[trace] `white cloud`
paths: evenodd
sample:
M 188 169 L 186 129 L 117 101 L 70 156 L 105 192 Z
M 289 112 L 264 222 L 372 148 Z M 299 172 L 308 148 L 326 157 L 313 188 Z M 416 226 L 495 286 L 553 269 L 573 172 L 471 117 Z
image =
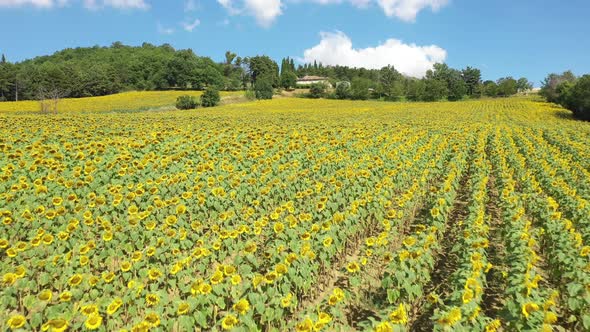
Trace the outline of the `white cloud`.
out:
M 282 14 L 282 10 L 283 4 L 281 0 L 217 0 L 229 13 L 231 15 L 247 15 L 255 17 L 258 24 L 264 27 L 269 27 L 274 22 L 276 18 Z
M 92 9 L 97 9 L 105 7 L 112 7 L 118 9 L 148 9 L 149 5 L 143 0 L 83 0 L 82 2 L 85 8 Z M 41 8 L 51 8 L 55 6 L 61 7 L 76 1 L 72 0 L 0 0 L 0 7 L 12 7 L 31 6 Z
M 84 0 L 84 6 L 89 9 L 97 9 L 105 7 L 110 7 L 118 9 L 147 9 L 151 6 L 144 1 L 146 0 Z
M 159 34 L 166 35 L 170 35 L 174 33 L 176 31 L 172 28 L 166 27 L 162 25 L 162 24 L 158 22 L 157 25 L 157 30 Z
M 433 12 L 448 4 L 449 0 L 377 0 L 378 5 L 382 8 L 385 14 L 389 17 L 395 16 L 405 21 L 414 21 L 418 13 L 424 9 L 430 7 Z
M 201 22 L 200 21 L 199 19 L 195 19 L 194 21 L 190 22 L 185 22 L 181 23 L 181 24 L 186 31 L 191 32 L 198 26 L 199 26 Z
M 396 17 L 401 20 L 409 22 L 413 22 L 421 11 L 429 8 L 433 11 L 437 11 L 444 6 L 448 4 L 450 0 L 217 0 L 217 2 L 227 10 L 230 15 L 247 15 L 254 16 L 259 24 L 265 27 L 270 26 L 283 12 L 286 3 L 294 3 L 298 4 L 311 3 L 322 5 L 332 5 L 348 3 L 357 8 L 366 8 L 373 5 L 380 7 L 387 17 Z
M 347 35 L 339 31 L 334 32 L 324 32 L 320 33 L 321 39 L 320 43 L 304 51 L 303 62 L 310 63 L 315 61 L 323 63 L 325 65 L 340 65 L 352 67 L 362 67 L 370 69 L 378 69 L 388 65 L 393 65 L 397 70 L 406 75 L 414 77 L 423 77 L 428 69 L 431 69 L 435 63 L 441 63 L 445 61 L 447 55 L 447 51 L 435 45 L 425 46 L 419 46 L 415 44 L 405 44 L 401 40 L 393 39 L 389 39 L 383 43 L 374 47 L 370 47 L 359 49 L 353 48 L 352 40 Z
M 50 8 L 56 5 L 64 6 L 67 2 L 66 0 L 0 0 L 0 7 L 15 7 L 28 6 L 32 6 L 40 8 Z

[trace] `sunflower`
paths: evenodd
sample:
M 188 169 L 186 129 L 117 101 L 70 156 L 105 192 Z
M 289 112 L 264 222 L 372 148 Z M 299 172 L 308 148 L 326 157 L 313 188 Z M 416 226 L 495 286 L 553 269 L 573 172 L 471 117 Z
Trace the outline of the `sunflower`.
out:
M 83 315 L 89 316 L 94 314 L 98 314 L 98 308 L 97 306 L 93 304 L 88 304 L 90 305 L 85 305 L 81 307 L 81 311 Z
M 8 320 L 7 323 L 7 324 L 10 329 L 18 329 L 24 326 L 26 322 L 25 316 L 19 314 L 11 316 Z
M 445 316 L 442 317 L 437 321 L 441 324 L 445 326 L 454 326 L 456 323 L 460 321 L 462 316 L 460 308 L 455 307 L 449 311 Z
M 539 305 L 533 302 L 528 302 L 522 305 L 522 314 L 528 319 L 531 313 L 532 313 L 539 310 Z
M 186 302 L 182 302 L 178 304 L 177 314 L 180 315 L 186 315 L 189 311 L 190 309 L 190 305 Z
M 2 280 L 3 284 L 6 285 L 11 285 L 15 283 L 18 278 L 18 276 L 14 273 L 7 273 L 3 275 Z
M 157 294 L 151 293 L 149 294 L 147 294 L 145 298 L 148 305 L 149 306 L 153 306 L 158 304 L 160 300 L 160 298 Z
M 47 329 L 51 328 L 51 332 L 62 332 L 68 329 L 69 325 L 68 321 L 64 319 L 53 319 L 43 325 L 45 328 L 46 325 Z M 45 330 L 43 327 L 42 329 Z
M 330 247 L 332 245 L 333 241 L 333 240 L 330 236 L 326 237 L 323 241 L 323 245 L 326 247 Z
M 544 322 L 544 323 L 549 324 L 554 324 L 556 323 L 558 318 L 556 314 L 554 312 L 548 311 L 546 313 L 545 311 Z
M 281 275 L 286 274 L 288 272 L 288 268 L 287 265 L 283 264 L 284 263 L 279 263 L 275 268 L 275 272 Z
M 72 297 L 72 293 L 68 291 L 63 291 L 59 296 L 59 301 L 62 302 L 68 302 L 70 301 Z
M 374 332 L 392 332 L 394 331 L 390 323 L 386 321 L 378 324 L 375 328 Z
M 347 269 L 349 273 L 355 273 L 359 271 L 360 271 L 360 267 L 358 263 L 354 262 L 350 262 L 347 266 L 346 269 Z
M 50 302 L 52 298 L 53 295 L 51 291 L 49 290 L 45 290 L 38 294 L 38 299 L 45 302 Z
M 238 322 L 238 318 L 231 314 L 227 314 L 222 320 L 222 328 L 225 330 L 229 330 L 233 329 L 235 325 L 237 325 L 239 321 Z
M 430 209 L 430 215 L 434 218 L 438 218 L 436 217 L 440 216 L 440 210 L 438 208 L 434 207 L 435 208 Z
M 211 284 L 215 285 L 220 283 L 223 282 L 223 277 L 224 279 L 223 273 L 219 271 L 216 271 L 210 279 L 211 283 Z
M 112 315 L 123 305 L 123 301 L 119 298 L 115 298 L 107 307 L 107 313 L 108 315 Z
M 83 278 L 81 274 L 75 274 L 75 275 L 69 278 L 68 283 L 71 286 L 78 286 L 83 280 Z
M 102 324 L 102 318 L 99 314 L 94 313 L 90 315 L 89 315 L 86 320 L 84 324 L 87 329 L 91 330 L 95 330 L 99 328 Z
M 123 262 L 122 262 L 120 267 L 122 272 L 127 272 L 131 269 L 132 265 L 130 262 L 126 261 L 125 261 Z
M 281 298 L 281 306 L 284 308 L 291 306 L 292 299 L 293 295 L 292 293 L 288 293 L 287 295 Z
M 150 327 L 157 327 L 160 325 L 161 321 L 159 315 L 156 313 L 152 312 L 147 314 L 144 320 Z
M 408 321 L 407 313 L 405 307 L 401 302 L 400 304 L 396 310 L 391 313 L 390 313 L 389 317 L 390 321 L 394 324 L 405 325 Z
M 151 269 L 148 271 L 148 275 L 149 279 L 153 281 L 159 279 L 162 275 L 162 271 L 156 268 L 157 269 Z
M 307 316 L 304 320 L 296 325 L 295 330 L 298 332 L 310 332 L 314 330 L 314 325 L 312 320 L 308 317 Z
M 236 274 L 237 275 L 233 275 L 231 279 L 231 283 L 234 285 L 236 285 L 240 284 L 242 280 L 241 276 Z
M 248 300 L 246 299 L 241 299 L 233 305 L 233 309 L 237 311 L 239 314 L 243 315 L 247 313 L 250 309 L 250 304 Z

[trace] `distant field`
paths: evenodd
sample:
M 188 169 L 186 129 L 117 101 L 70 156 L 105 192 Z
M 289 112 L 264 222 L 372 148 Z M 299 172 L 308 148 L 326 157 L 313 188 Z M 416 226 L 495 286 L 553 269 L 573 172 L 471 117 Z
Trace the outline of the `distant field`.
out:
M 74 111 L 103 111 L 126 110 L 135 110 L 168 106 L 174 106 L 177 96 L 186 95 L 199 96 L 203 93 L 200 91 L 143 91 L 135 92 L 136 91 L 98 97 L 78 98 L 70 98 L 61 100 L 59 104 L 59 111 L 69 112 Z M 20 101 L 18 102 L 0 102 L 0 112 L 15 112 L 40 111 L 39 101 Z M 244 92 L 221 92 L 221 97 L 236 96 L 240 96 Z
M 589 331 L 590 323 L 590 124 L 572 120 L 569 112 L 529 97 L 462 102 L 420 103 L 363 102 L 285 98 L 188 111 L 116 112 L 65 112 L 54 115 L 0 113 L 0 314 L 0 331 L 21 323 L 24 330 L 105 330 L 222 331 Z M 179 93 L 132 93 L 95 99 L 95 103 L 70 104 L 71 110 L 125 109 L 170 104 Z

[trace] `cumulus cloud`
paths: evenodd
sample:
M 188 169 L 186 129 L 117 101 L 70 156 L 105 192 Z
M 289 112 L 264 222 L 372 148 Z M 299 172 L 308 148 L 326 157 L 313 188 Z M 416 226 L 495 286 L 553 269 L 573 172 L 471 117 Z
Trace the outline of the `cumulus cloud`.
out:
M 85 8 L 92 9 L 97 9 L 105 7 L 110 7 L 118 9 L 148 9 L 149 5 L 143 0 L 83 0 L 82 2 Z M 16 7 L 31 6 L 41 8 L 51 8 L 57 6 L 64 6 L 72 2 L 76 2 L 73 0 L 0 0 L 0 7 Z
M 395 16 L 404 21 L 414 21 L 419 12 L 429 7 L 434 11 L 438 10 L 442 7 L 448 4 L 449 0 L 377 0 L 378 5 L 382 8 L 385 14 L 389 17 Z
M 346 3 L 358 8 L 366 8 L 372 6 L 378 6 L 389 17 L 396 17 L 401 20 L 409 22 L 413 22 L 421 11 L 429 8 L 433 11 L 437 11 L 444 6 L 448 4 L 450 0 L 217 0 L 217 2 L 227 10 L 230 15 L 247 15 L 254 16 L 259 24 L 266 27 L 270 26 L 282 13 L 286 3 L 304 4 L 308 3 L 323 5 L 334 5 Z
M 282 10 L 283 4 L 281 0 L 217 0 L 219 4 L 223 6 L 228 11 L 230 15 L 247 15 L 255 17 L 258 24 L 264 27 L 269 27 L 274 22 L 276 18 L 282 14 Z
M 399 71 L 407 76 L 418 77 L 423 77 L 428 69 L 431 69 L 435 63 L 441 63 L 445 61 L 447 55 L 447 51 L 435 45 L 423 46 L 419 46 L 415 44 L 407 44 L 400 40 L 396 39 L 389 39 L 377 46 L 358 49 L 353 48 L 352 40 L 343 32 L 337 31 L 335 32 L 324 32 L 320 33 L 321 41 L 316 45 L 304 51 L 303 62 L 310 63 L 316 61 L 328 65 L 340 65 L 352 67 L 362 67 L 370 69 L 378 69 L 388 65 L 392 65 Z
M 105 7 L 110 7 L 118 9 L 148 9 L 150 6 L 143 0 L 84 0 L 84 4 L 86 8 L 93 9 L 97 9 Z
M 56 5 L 64 5 L 68 2 L 65 0 L 0 0 L 0 7 L 15 7 L 28 6 L 32 6 L 40 8 L 50 8 Z
M 184 22 L 181 24 L 186 31 L 191 32 L 198 26 L 199 26 L 201 22 L 199 19 L 195 19 L 194 21 L 190 22 Z

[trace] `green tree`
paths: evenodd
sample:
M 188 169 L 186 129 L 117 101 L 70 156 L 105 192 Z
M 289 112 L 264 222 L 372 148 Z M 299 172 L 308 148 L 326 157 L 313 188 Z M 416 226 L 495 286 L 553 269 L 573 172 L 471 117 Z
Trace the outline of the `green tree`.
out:
M 425 87 L 424 80 L 413 79 L 409 79 L 407 83 L 406 90 L 406 98 L 411 101 L 420 101 L 425 91 Z
M 522 77 L 517 80 L 517 91 L 519 92 L 523 92 L 531 90 L 533 88 L 533 84 L 526 78 Z
M 448 96 L 448 100 L 452 101 L 456 101 L 461 100 L 464 96 L 468 94 L 468 86 L 464 80 L 462 73 L 458 70 L 452 69 L 449 74 L 447 80 Z
M 575 83 L 577 77 L 570 71 L 566 71 L 561 74 L 552 73 L 548 75 L 543 82 L 541 89 L 540 94 L 547 99 L 547 101 L 555 103 L 559 103 L 560 94 L 556 91 L 558 86 L 562 83 L 565 82 Z
M 516 80 L 514 78 L 510 77 L 506 77 L 504 78 L 500 78 L 497 82 L 498 86 L 497 91 L 497 95 L 502 97 L 506 97 L 511 96 L 517 93 L 518 91 L 518 84 Z
M 249 70 L 252 84 L 255 84 L 259 78 L 264 78 L 265 81 L 269 81 L 273 87 L 279 87 L 279 68 L 275 61 L 273 61 L 270 57 L 266 56 L 256 56 L 249 59 Z
M 337 99 L 349 99 L 351 96 L 351 87 L 350 89 L 351 84 L 349 82 L 343 81 L 345 82 L 340 82 L 336 83 L 335 95 Z
M 323 83 L 315 83 L 311 85 L 309 93 L 309 97 L 312 98 L 321 98 L 325 96 L 326 92 L 326 85 Z
M 488 97 L 496 97 L 498 94 L 498 86 L 496 82 L 490 80 L 483 82 L 482 89 L 482 94 Z
M 379 84 L 377 88 L 378 94 L 388 100 L 394 101 L 399 100 L 404 93 L 402 84 L 403 76 L 392 66 L 388 66 L 380 69 L 379 74 Z
M 262 77 L 258 79 L 254 85 L 254 89 L 255 95 L 257 99 L 272 99 L 274 91 L 271 79 L 263 77 Z
M 297 76 L 293 71 L 288 71 L 284 73 L 281 73 L 281 86 L 285 89 L 291 89 L 295 87 L 297 82 Z
M 212 107 L 216 106 L 220 103 L 221 97 L 220 99 L 220 94 L 218 90 L 214 88 L 210 87 L 211 88 L 207 88 L 200 98 L 201 104 L 204 107 Z
M 572 85 L 566 95 L 567 100 L 566 105 L 574 114 L 578 118 L 586 120 L 590 120 L 590 75 L 585 75 L 581 77 L 573 84 L 569 82 L 566 84 L 572 84 Z
M 370 93 L 369 89 L 371 89 L 373 83 L 371 80 L 359 77 L 357 77 L 352 80 L 351 85 L 351 99 L 356 100 L 368 100 Z
M 477 88 L 481 85 L 481 72 L 479 69 L 470 67 L 469 66 L 462 70 L 462 76 L 465 83 L 467 91 L 466 90 L 467 95 L 472 96 L 478 96 L 479 91 L 481 90 Z
M 421 97 L 422 100 L 431 102 L 434 101 L 439 101 L 442 99 L 446 98 L 448 94 L 447 82 L 440 79 L 432 78 L 425 78 L 424 81 L 424 91 Z

